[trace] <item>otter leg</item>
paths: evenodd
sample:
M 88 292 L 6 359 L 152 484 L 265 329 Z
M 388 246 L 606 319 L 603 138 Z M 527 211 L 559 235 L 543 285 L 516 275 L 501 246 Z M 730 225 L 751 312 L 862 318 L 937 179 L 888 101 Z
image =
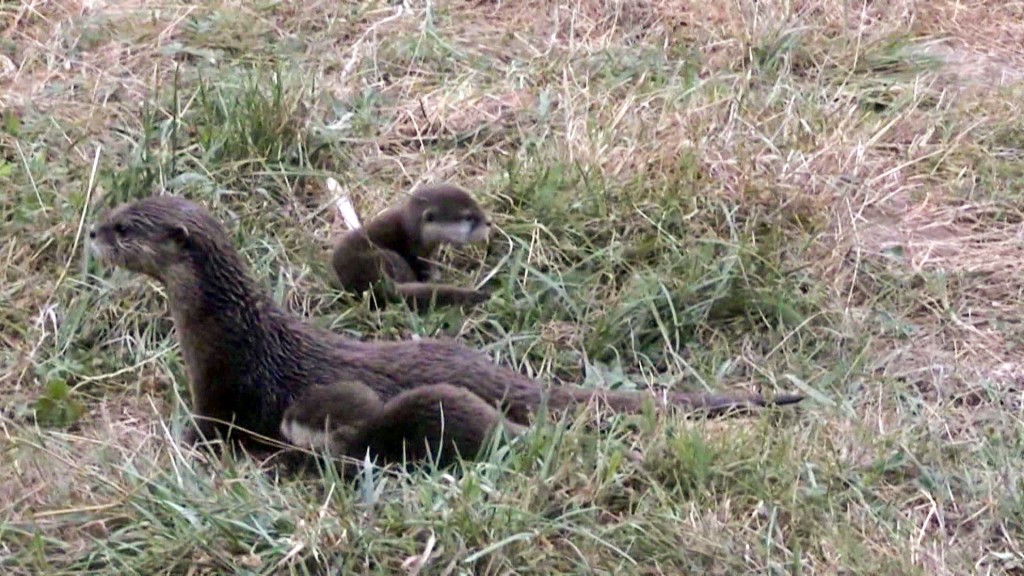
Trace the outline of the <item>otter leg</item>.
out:
M 181 441 L 183 445 L 192 448 L 202 447 L 206 449 L 211 449 L 218 454 L 223 447 L 228 447 L 232 449 L 242 449 L 253 454 L 263 454 L 274 449 L 274 444 L 270 443 L 262 436 L 238 425 L 226 424 L 219 420 L 210 420 L 197 413 L 193 413 L 194 420 L 187 422 L 183 428 Z
M 365 235 L 351 234 L 343 237 L 337 244 L 331 256 L 331 283 L 336 287 L 352 293 L 359 293 L 371 288 L 382 280 L 389 279 L 396 282 L 413 282 L 417 280 L 416 273 L 401 255 L 393 251 L 377 247 L 371 244 Z
M 190 386 L 190 395 L 192 400 L 191 413 L 191 418 L 185 425 L 183 432 L 182 440 L 185 445 L 190 447 L 202 442 L 214 442 L 218 440 L 231 440 L 237 443 L 245 443 L 249 438 L 243 430 L 232 427 L 229 423 L 233 421 L 233 409 L 222 395 L 212 393 L 207 389 L 198 389 L 194 386 Z
M 197 419 L 194 423 L 190 422 L 185 425 L 182 436 L 182 443 L 187 446 L 191 447 L 203 440 L 211 441 L 217 439 L 217 432 L 212 423 Z
M 398 283 L 414 282 L 420 279 L 416 271 L 404 257 L 394 251 L 378 247 L 374 249 L 379 269 L 383 271 L 383 275 Z
M 386 267 L 387 276 L 390 281 L 388 290 L 406 301 L 410 307 L 418 311 L 426 309 L 431 306 L 474 305 L 485 301 L 491 296 L 487 293 L 479 290 L 426 281 L 423 279 L 431 277 L 431 269 L 428 264 L 421 262 L 423 270 L 417 271 L 397 253 L 389 250 L 379 250 L 381 257 L 387 262 Z
M 469 390 L 447 384 L 435 384 L 410 389 L 389 400 L 378 414 L 368 420 L 347 451 L 347 456 L 362 460 L 368 449 L 372 458 L 377 457 L 383 464 L 432 458 L 441 467 L 454 463 L 458 454 L 465 459 L 474 459 L 486 448 L 495 429 L 503 422 L 506 434 L 516 436 L 526 432 L 526 427 L 506 420 L 496 408 Z

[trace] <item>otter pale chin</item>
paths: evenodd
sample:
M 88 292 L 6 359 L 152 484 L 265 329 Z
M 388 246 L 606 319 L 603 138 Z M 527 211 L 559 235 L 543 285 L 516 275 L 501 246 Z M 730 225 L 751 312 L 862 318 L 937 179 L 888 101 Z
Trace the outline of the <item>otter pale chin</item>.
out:
M 384 299 L 395 293 L 416 310 L 431 306 L 472 305 L 486 301 L 489 295 L 479 290 L 435 283 L 436 271 L 431 262 L 442 244 L 461 245 L 488 242 L 492 222 L 479 204 L 462 188 L 448 184 L 422 186 L 413 191 L 407 200 L 386 210 L 371 220 L 363 227 L 345 233 L 336 242 L 331 255 L 332 285 L 353 294 L 373 290 Z
M 611 391 L 570 386 L 548 386 L 492 362 L 488 356 L 452 340 L 431 338 L 397 341 L 359 341 L 335 334 L 282 309 L 255 280 L 221 224 L 204 207 L 180 197 L 156 196 L 114 208 L 90 234 L 108 262 L 155 278 L 164 286 L 190 383 L 192 409 L 197 421 L 195 432 L 207 438 L 237 432 L 224 423 L 280 442 L 284 413 L 314 387 L 345 386 L 336 397 L 325 425 L 340 426 L 356 421 L 350 444 L 385 461 L 439 454 L 473 458 L 497 426 L 507 423 L 516 430 L 528 425 L 544 404 L 554 414 L 592 400 L 618 411 L 634 412 L 648 404 L 713 414 L 800 402 L 803 395 L 780 395 L 769 401 L 758 394 L 732 396 L 673 392 L 657 395 L 636 391 Z M 359 414 L 361 403 L 376 396 L 383 406 L 367 419 Z

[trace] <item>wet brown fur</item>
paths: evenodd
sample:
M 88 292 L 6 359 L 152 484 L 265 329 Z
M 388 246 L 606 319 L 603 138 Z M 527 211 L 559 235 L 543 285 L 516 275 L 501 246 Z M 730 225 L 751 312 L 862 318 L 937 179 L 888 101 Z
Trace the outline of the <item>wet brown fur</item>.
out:
M 431 261 L 435 258 L 440 244 L 446 242 L 459 244 L 486 240 L 490 225 L 487 215 L 475 200 L 463 189 L 448 183 L 418 187 L 404 203 L 390 207 L 360 228 L 346 232 L 336 242 L 331 255 L 332 285 L 352 293 L 359 293 L 376 288 L 378 296 L 387 297 L 392 290 L 416 310 L 432 305 L 470 305 L 485 301 L 489 296 L 483 291 L 433 282 L 435 271 Z M 428 228 L 443 225 L 460 226 L 465 223 L 474 237 L 441 240 L 429 237 Z
M 207 438 L 226 431 L 222 425 L 205 417 L 229 422 L 263 436 L 279 439 L 283 413 L 311 386 L 328 386 L 347 381 L 361 382 L 374 391 L 384 404 L 383 416 L 366 428 L 366 443 L 372 447 L 375 433 L 381 437 L 378 453 L 386 459 L 396 457 L 395 446 L 422 446 L 424 438 L 439 438 L 438 423 L 444 416 L 446 437 L 467 438 L 480 444 L 504 411 L 509 420 L 526 426 L 543 403 L 556 412 L 595 399 L 619 411 L 635 411 L 657 396 L 642 392 L 604 391 L 571 386 L 545 386 L 521 374 L 492 362 L 490 358 L 453 340 L 428 338 L 402 341 L 357 341 L 322 329 L 280 308 L 251 276 L 247 266 L 219 222 L 202 207 L 181 197 L 159 196 L 116 207 L 91 233 L 94 249 L 103 261 L 154 277 L 166 287 L 170 310 L 189 374 L 193 407 L 199 431 Z M 799 402 L 802 395 L 779 396 L 769 403 L 757 394 L 728 396 L 672 392 L 666 395 L 668 404 L 715 413 L 732 409 Z

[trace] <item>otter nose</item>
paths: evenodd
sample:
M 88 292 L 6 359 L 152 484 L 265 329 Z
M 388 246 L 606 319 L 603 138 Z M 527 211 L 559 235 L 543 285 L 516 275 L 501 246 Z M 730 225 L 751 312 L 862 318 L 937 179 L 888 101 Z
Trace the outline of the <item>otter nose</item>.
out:
M 96 235 L 96 231 L 95 227 L 90 227 L 88 234 L 90 239 L 95 239 Z

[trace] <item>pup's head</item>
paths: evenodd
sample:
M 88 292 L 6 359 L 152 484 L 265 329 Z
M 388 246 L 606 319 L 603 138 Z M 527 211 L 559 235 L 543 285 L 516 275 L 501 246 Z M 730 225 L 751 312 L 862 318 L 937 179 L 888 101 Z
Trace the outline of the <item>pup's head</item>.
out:
M 490 219 L 477 202 L 464 190 L 454 185 L 442 184 L 418 188 L 412 194 L 409 200 L 409 217 L 413 218 L 418 229 L 421 243 L 431 247 L 444 243 L 458 245 L 488 241 L 491 225 Z
M 337 456 L 343 455 L 354 441 L 366 421 L 375 417 L 383 408 L 383 403 L 378 394 L 360 381 L 340 381 L 328 386 L 314 386 L 307 389 L 289 405 L 283 414 L 279 428 L 280 437 L 293 444 L 305 448 L 320 451 L 326 450 Z
M 168 196 L 156 196 L 116 206 L 97 224 L 89 232 L 91 250 L 101 262 L 160 279 L 183 264 L 188 264 L 197 243 L 222 241 L 227 238 L 218 222 L 202 207 L 183 198 Z

